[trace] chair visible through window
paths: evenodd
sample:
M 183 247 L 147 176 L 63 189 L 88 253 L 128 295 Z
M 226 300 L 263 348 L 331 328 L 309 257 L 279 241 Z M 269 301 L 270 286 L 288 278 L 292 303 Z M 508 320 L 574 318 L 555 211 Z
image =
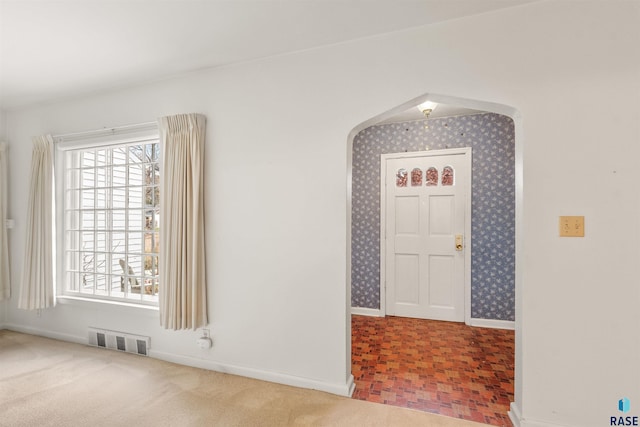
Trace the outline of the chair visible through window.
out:
M 120 259 L 119 263 L 123 271 L 123 275 L 121 277 L 121 292 L 125 292 L 125 275 L 128 275 L 128 279 L 130 288 L 129 293 L 140 293 L 141 289 L 138 279 L 135 277 L 135 273 L 132 267 L 126 264 L 125 259 Z

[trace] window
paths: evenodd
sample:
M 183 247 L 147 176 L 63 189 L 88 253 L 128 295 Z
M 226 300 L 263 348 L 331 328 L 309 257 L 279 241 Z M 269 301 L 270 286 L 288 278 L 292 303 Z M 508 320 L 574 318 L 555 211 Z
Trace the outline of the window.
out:
M 414 186 L 421 186 L 422 184 L 422 170 L 418 168 L 414 168 L 411 172 L 411 185 Z
M 396 176 L 396 186 L 399 187 L 407 187 L 407 178 L 408 174 L 406 169 L 402 168 L 397 171 Z
M 450 186 L 454 185 L 454 171 L 452 167 L 450 166 L 446 166 L 443 168 L 442 175 L 442 185 L 445 186 Z
M 115 142 L 111 145 L 87 146 L 80 148 L 69 147 L 63 150 L 64 190 L 64 256 L 63 281 L 65 294 L 93 298 L 157 305 L 159 288 L 158 278 L 160 183 L 160 144 L 156 138 L 139 138 L 134 142 Z
M 429 167 L 426 172 L 426 186 L 437 186 L 438 182 L 438 170 L 434 167 Z

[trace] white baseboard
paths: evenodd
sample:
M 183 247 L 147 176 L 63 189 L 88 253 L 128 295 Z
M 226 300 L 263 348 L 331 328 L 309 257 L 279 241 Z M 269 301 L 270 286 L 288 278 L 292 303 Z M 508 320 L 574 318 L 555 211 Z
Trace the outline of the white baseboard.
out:
M 521 422 L 520 424 L 521 416 L 520 411 L 515 402 L 511 402 L 510 405 L 510 409 L 508 412 L 509 419 L 510 419 L 514 427 L 521 427 Z
M 375 309 L 359 307 L 351 307 L 351 314 L 354 315 L 360 315 L 376 317 L 385 317 L 385 314 L 379 309 Z
M 522 418 L 520 421 L 520 425 L 514 427 L 569 427 L 568 425 L 562 424 L 563 425 L 544 422 L 527 420 L 522 420 Z
M 12 331 L 54 339 L 79 344 L 87 345 L 88 341 L 88 336 L 82 336 L 82 337 L 45 330 L 39 328 L 27 327 L 21 325 L 11 324 L 6 324 L 5 328 Z
M 471 318 L 469 325 L 475 327 L 480 327 L 502 329 L 515 330 L 515 322 L 513 321 L 487 319 Z
M 471 318 L 468 326 L 511 330 L 515 330 L 515 321 L 510 321 L 489 319 Z M 385 314 L 379 309 L 375 309 L 359 307 L 351 307 L 351 315 L 359 315 L 377 317 L 385 317 Z
M 149 356 L 154 358 L 183 365 L 246 377 L 303 388 L 318 390 L 342 396 L 351 397 L 355 388 L 354 375 L 350 375 L 345 384 L 337 384 L 324 382 L 302 377 L 298 377 L 290 375 L 244 367 L 220 363 L 214 361 L 156 351 L 150 349 Z M 68 334 L 63 334 L 46 330 L 12 324 L 7 324 L 5 328 L 16 332 L 45 337 L 78 344 L 88 345 L 88 336 L 81 337 Z
M 530 420 L 523 420 L 520 411 L 515 402 L 511 402 L 510 406 L 510 410 L 508 411 L 508 415 L 514 427 L 567 427 L 562 425 Z
M 149 356 L 162 360 L 183 365 L 225 373 L 247 377 L 270 382 L 288 385 L 296 387 L 318 390 L 342 396 L 351 397 L 355 387 L 354 375 L 350 375 L 345 384 L 338 384 L 328 383 L 307 378 L 272 372 L 239 366 L 216 362 L 214 361 L 156 351 L 150 349 Z

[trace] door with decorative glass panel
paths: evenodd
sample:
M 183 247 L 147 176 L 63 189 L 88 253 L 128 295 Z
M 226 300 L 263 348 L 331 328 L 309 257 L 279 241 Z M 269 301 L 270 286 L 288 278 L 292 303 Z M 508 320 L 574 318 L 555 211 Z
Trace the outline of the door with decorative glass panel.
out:
M 384 311 L 388 315 L 460 322 L 465 321 L 465 310 L 469 310 L 465 296 L 470 294 L 471 162 L 471 148 L 408 153 L 382 154 L 381 167 L 381 275 Z

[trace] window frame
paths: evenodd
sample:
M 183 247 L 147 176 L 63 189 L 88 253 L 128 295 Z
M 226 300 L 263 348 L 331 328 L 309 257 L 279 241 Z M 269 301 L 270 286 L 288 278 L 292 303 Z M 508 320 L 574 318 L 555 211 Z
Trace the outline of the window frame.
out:
M 67 155 L 70 151 L 81 150 L 90 150 L 104 148 L 114 149 L 118 147 L 140 144 L 158 143 L 159 152 L 157 162 L 161 169 L 162 161 L 162 148 L 157 122 L 143 124 L 60 136 L 55 138 L 55 210 L 57 238 L 55 248 L 57 255 L 56 259 L 55 274 L 58 285 L 57 290 L 58 297 L 73 299 L 79 299 L 120 305 L 158 308 L 158 298 L 156 293 L 155 298 L 144 298 L 144 282 L 140 283 L 141 288 L 139 298 L 133 298 L 125 296 L 98 295 L 71 290 L 67 279 L 67 261 L 68 235 L 66 212 L 67 175 L 71 166 L 67 162 Z M 142 237 L 141 261 L 144 266 L 144 217 L 140 230 Z M 145 213 L 144 199 L 140 208 Z M 144 270 L 135 277 L 144 276 Z M 136 292 L 128 295 L 138 295 Z

